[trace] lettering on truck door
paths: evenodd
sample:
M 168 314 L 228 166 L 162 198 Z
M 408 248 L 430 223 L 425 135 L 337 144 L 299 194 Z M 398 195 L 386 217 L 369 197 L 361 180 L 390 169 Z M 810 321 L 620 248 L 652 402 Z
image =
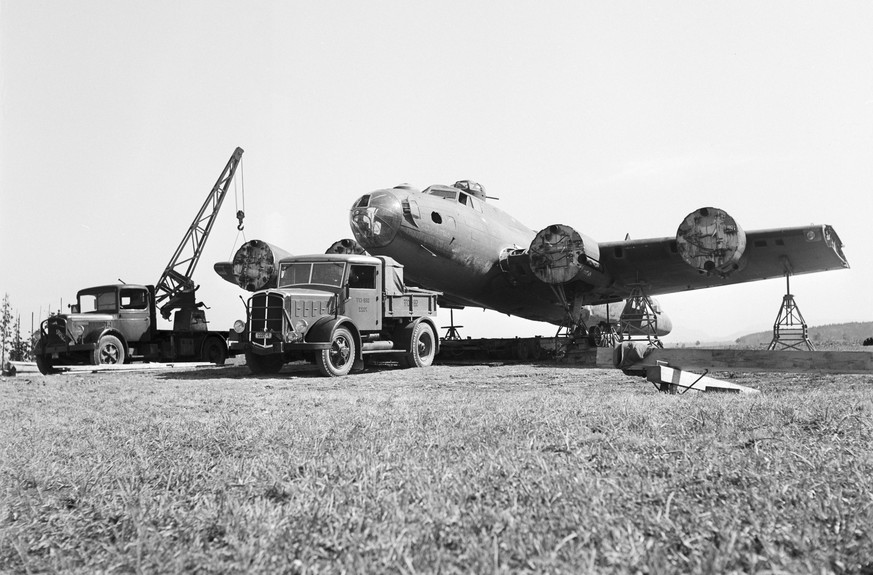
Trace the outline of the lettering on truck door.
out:
M 373 331 L 382 329 L 382 311 L 381 290 L 377 288 L 381 283 L 380 271 L 377 266 L 364 264 L 351 264 L 348 283 L 349 287 L 349 299 L 346 303 L 345 314 L 352 319 L 361 331 Z

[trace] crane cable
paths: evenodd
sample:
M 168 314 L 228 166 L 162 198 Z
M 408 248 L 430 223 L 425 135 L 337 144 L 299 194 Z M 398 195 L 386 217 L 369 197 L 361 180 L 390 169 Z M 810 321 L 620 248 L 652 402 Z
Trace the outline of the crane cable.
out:
M 236 215 L 238 222 L 237 228 L 238 232 L 232 246 L 229 259 L 232 259 L 241 234 L 245 243 L 246 239 L 243 221 L 245 217 L 245 197 L 244 174 L 244 161 L 241 157 L 239 166 L 240 178 L 239 185 L 237 178 L 234 178 L 235 201 Z M 240 203 L 243 205 L 240 210 Z

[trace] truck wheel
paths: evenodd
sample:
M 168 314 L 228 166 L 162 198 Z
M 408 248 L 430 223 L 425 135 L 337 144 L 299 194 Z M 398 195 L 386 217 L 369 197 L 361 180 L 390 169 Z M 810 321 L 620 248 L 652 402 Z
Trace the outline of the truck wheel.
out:
M 431 365 L 434 359 L 436 350 L 435 337 L 432 329 L 428 323 L 424 322 L 419 322 L 413 330 L 409 345 L 409 352 L 400 360 L 400 367 L 426 367 Z
M 114 336 L 110 335 L 101 336 L 96 349 L 92 353 L 92 365 L 104 365 L 123 364 L 125 361 L 125 350 L 120 340 Z
M 245 354 L 247 364 L 251 373 L 256 375 L 267 374 L 276 374 L 282 369 L 284 362 L 282 355 L 260 355 L 247 351 Z
M 213 337 L 208 339 L 204 342 L 201 354 L 201 358 L 203 361 L 212 363 L 218 365 L 224 365 L 227 356 L 226 345 L 223 341 Z
M 316 362 L 322 375 L 334 377 L 337 376 L 343 376 L 349 373 L 355 360 L 356 352 L 354 339 L 349 330 L 343 327 L 339 327 L 333 333 L 331 345 L 330 349 L 320 350 L 316 356 Z
M 42 355 L 44 354 L 37 354 L 35 358 L 36 364 L 41 374 L 45 375 L 49 375 L 55 373 L 56 371 L 54 368 L 52 359 L 50 354 Z

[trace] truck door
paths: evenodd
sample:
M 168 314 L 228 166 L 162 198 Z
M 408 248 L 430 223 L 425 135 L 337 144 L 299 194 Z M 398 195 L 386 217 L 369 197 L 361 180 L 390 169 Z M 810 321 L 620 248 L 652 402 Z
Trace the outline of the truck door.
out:
M 129 342 L 138 342 L 145 339 L 150 327 L 149 294 L 146 289 L 138 288 L 124 288 L 120 289 L 119 321 L 118 328 Z
M 378 266 L 365 264 L 351 264 L 348 283 L 349 298 L 345 305 L 345 314 L 353 320 L 360 331 L 373 331 L 382 329 L 382 318 L 381 283 L 380 270 Z

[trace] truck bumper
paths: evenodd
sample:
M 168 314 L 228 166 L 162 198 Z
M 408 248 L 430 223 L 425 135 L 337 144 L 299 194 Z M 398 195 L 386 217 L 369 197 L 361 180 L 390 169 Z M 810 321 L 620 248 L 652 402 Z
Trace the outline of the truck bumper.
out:
M 61 355 L 73 352 L 92 351 L 97 347 L 95 343 L 73 344 L 53 343 L 52 344 L 48 344 L 42 347 L 42 351 L 43 355 L 53 355 L 57 354 Z
M 277 342 L 267 346 L 255 345 L 248 342 L 231 342 L 229 348 L 237 353 L 250 352 L 259 355 L 263 355 L 284 354 L 285 352 L 300 351 L 313 351 L 329 349 L 332 343 L 328 342 L 306 343 L 308 342 L 295 343 Z

